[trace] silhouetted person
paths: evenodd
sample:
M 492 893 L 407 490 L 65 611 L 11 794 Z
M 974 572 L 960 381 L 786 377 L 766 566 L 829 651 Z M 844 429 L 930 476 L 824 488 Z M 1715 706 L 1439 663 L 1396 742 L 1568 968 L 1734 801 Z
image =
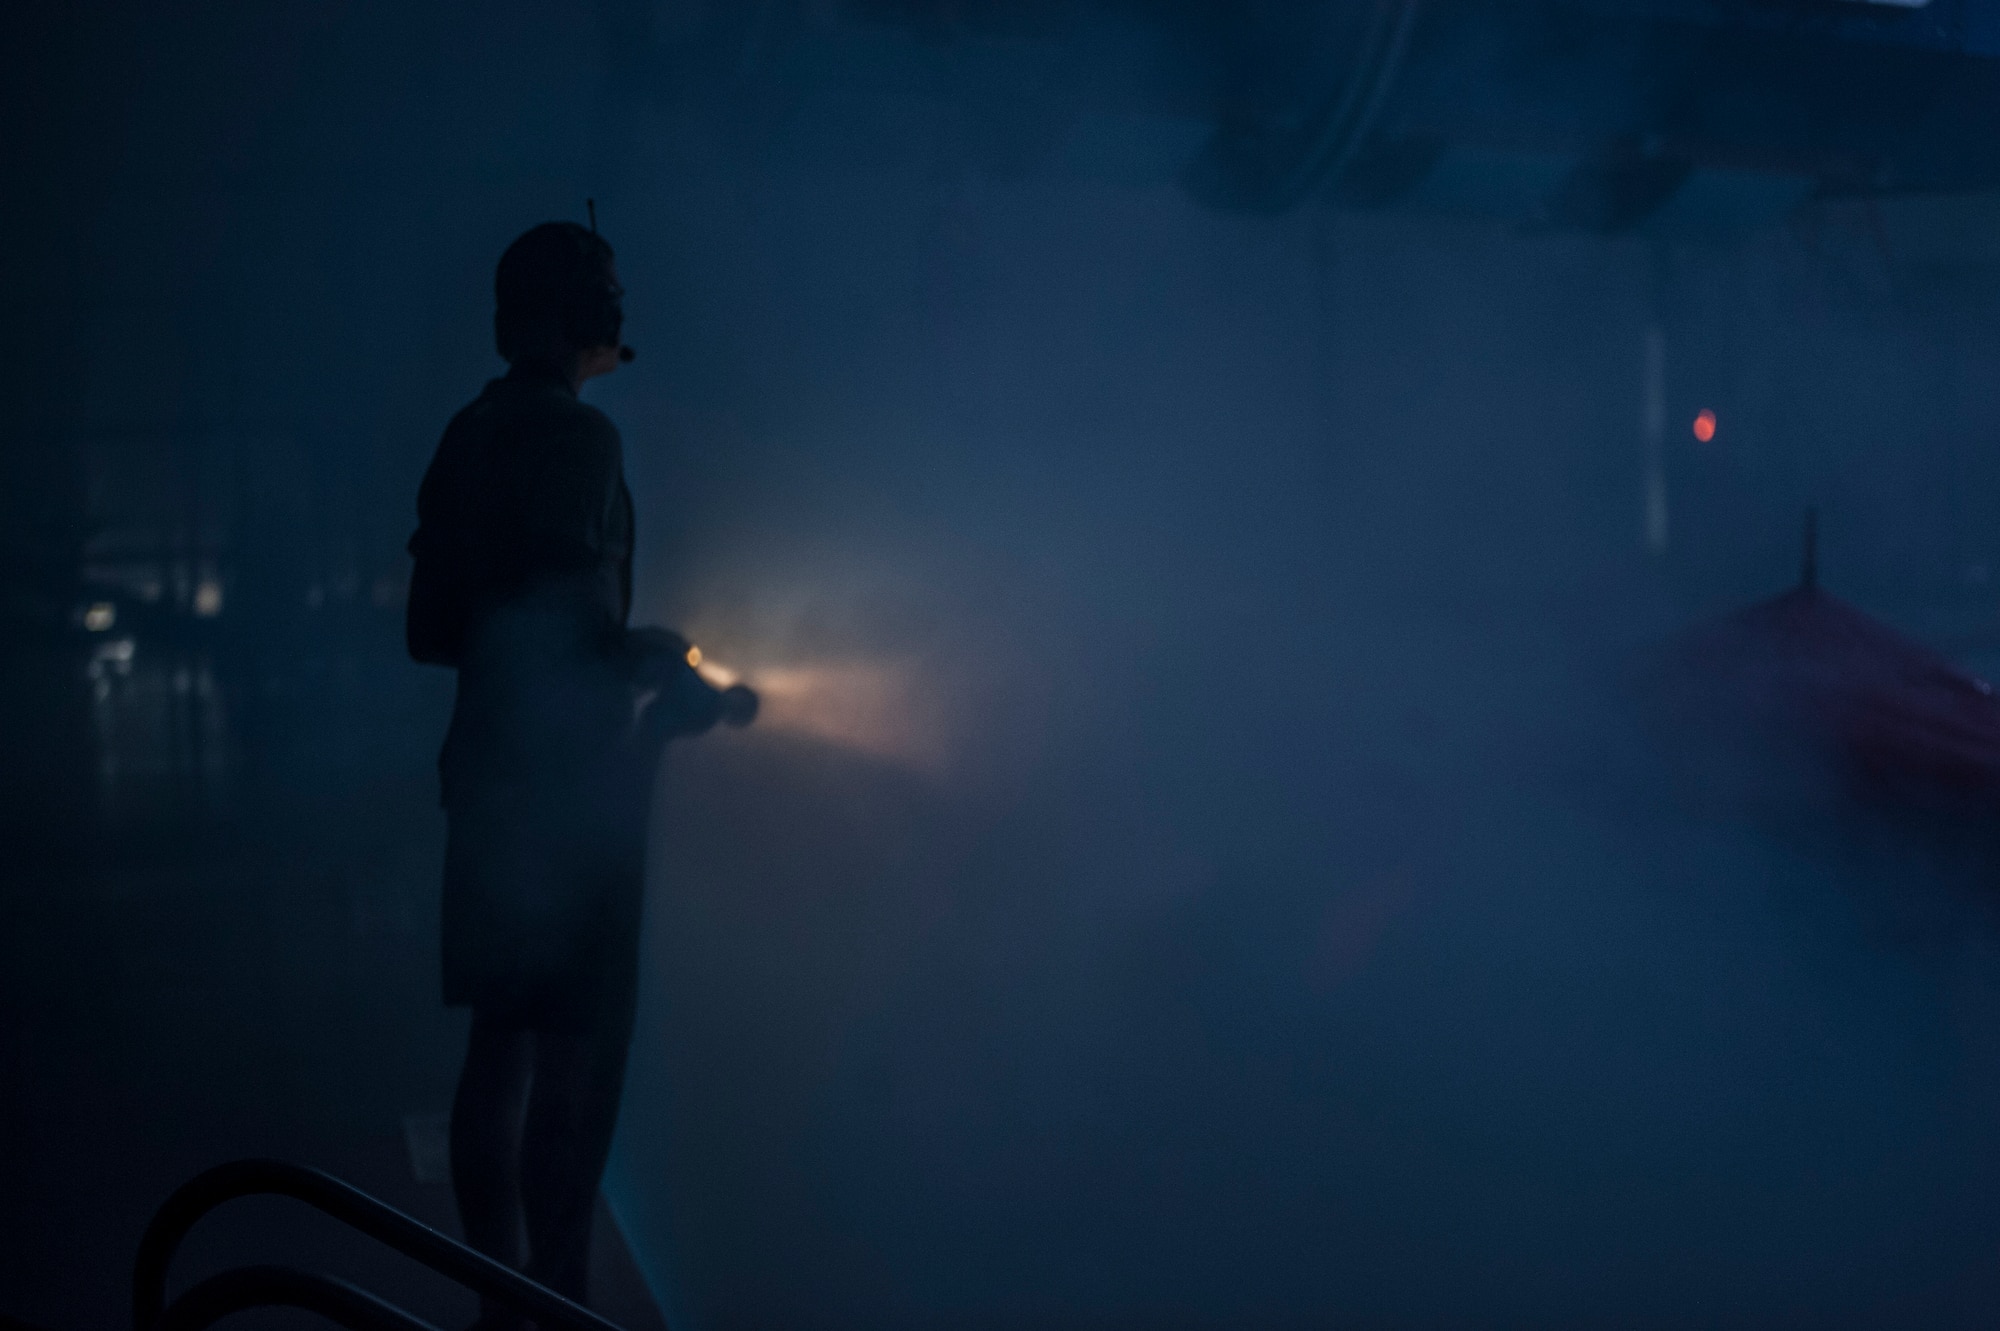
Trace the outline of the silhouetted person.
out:
M 443 998 L 474 1010 L 469 1047 L 451 1118 L 453 1182 L 467 1242 L 576 1300 L 584 1299 L 593 1205 L 616 1122 L 635 1005 L 646 817 L 656 757 L 666 738 L 754 717 L 754 693 L 711 688 L 687 662 L 687 644 L 663 629 L 628 629 L 634 518 L 616 430 L 604 413 L 578 400 L 579 385 L 621 363 L 622 296 L 609 245 L 591 229 L 552 222 L 527 231 L 504 252 L 496 276 L 496 344 L 511 368 L 451 421 L 421 486 L 407 629 L 413 657 L 458 668 L 457 698 L 439 766 L 448 827 L 443 904 Z M 510 1319 L 488 1306 L 481 1322 L 499 1328 Z

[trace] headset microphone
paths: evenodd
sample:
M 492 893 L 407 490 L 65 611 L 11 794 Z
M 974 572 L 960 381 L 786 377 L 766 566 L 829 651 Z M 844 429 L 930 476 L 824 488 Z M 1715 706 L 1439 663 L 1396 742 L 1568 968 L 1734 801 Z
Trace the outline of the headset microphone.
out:
M 594 198 L 586 198 L 586 206 L 589 223 L 589 229 L 592 236 L 597 236 L 597 223 Z M 618 361 L 623 364 L 630 364 L 636 359 L 636 352 L 629 346 L 621 345 L 618 350 Z

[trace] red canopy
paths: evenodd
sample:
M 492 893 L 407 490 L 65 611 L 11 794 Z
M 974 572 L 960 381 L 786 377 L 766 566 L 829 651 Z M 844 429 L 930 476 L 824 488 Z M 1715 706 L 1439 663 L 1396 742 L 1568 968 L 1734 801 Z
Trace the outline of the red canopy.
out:
M 1816 764 L 1869 800 L 2000 813 L 2000 703 L 1989 684 L 1961 670 L 1937 653 L 1818 588 L 1814 577 L 1809 534 L 1806 577 L 1795 590 L 1688 630 L 1670 642 L 1659 664 L 1656 695 L 1677 735 L 1719 738 Z

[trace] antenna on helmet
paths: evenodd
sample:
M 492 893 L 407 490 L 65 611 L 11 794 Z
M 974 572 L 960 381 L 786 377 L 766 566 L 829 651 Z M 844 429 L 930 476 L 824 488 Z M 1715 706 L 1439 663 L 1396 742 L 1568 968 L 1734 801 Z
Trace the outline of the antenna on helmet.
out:
M 586 198 L 586 208 L 590 231 L 593 236 L 597 235 L 597 223 L 594 198 Z M 617 352 L 618 360 L 622 363 L 630 363 L 635 359 L 636 353 L 629 345 L 620 345 Z

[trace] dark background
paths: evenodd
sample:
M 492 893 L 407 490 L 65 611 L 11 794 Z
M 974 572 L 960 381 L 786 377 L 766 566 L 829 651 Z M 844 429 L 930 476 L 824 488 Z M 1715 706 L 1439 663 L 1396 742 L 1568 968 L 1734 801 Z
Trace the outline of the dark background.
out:
M 415 487 L 444 421 L 491 376 L 490 267 L 526 225 L 596 207 L 619 253 L 637 362 L 584 392 L 619 422 L 640 517 L 639 618 L 678 626 L 767 695 L 759 727 L 677 746 L 660 787 L 641 1028 L 607 1196 L 675 1326 L 1972 1326 L 2000 1309 L 2000 969 L 1980 871 L 1850 828 L 1785 834 L 1672 792 L 1621 688 L 1633 653 L 1681 625 L 1788 585 L 1806 505 L 1820 509 L 1826 584 L 1977 671 L 2000 666 L 2000 168 L 2000 13 L 1985 5 L 1429 4 L 1389 56 L 1365 124 L 1324 120 L 1399 4 L 326 4 L 16 7 L 5 23 L 0 652 L 0 1307 L 60 1331 L 118 1324 L 136 1232 L 164 1192 L 203 1164 L 264 1151 L 324 1165 L 447 1223 L 445 1190 L 412 1179 L 402 1123 L 447 1106 L 464 1024 L 435 1000 L 436 751 L 452 681 L 404 659 L 399 635 Z M 363 1257 L 261 1212 L 216 1229 L 188 1268 L 293 1237 L 334 1265 Z M 1646 345 L 1664 348 L 1659 443 L 1648 445 Z

